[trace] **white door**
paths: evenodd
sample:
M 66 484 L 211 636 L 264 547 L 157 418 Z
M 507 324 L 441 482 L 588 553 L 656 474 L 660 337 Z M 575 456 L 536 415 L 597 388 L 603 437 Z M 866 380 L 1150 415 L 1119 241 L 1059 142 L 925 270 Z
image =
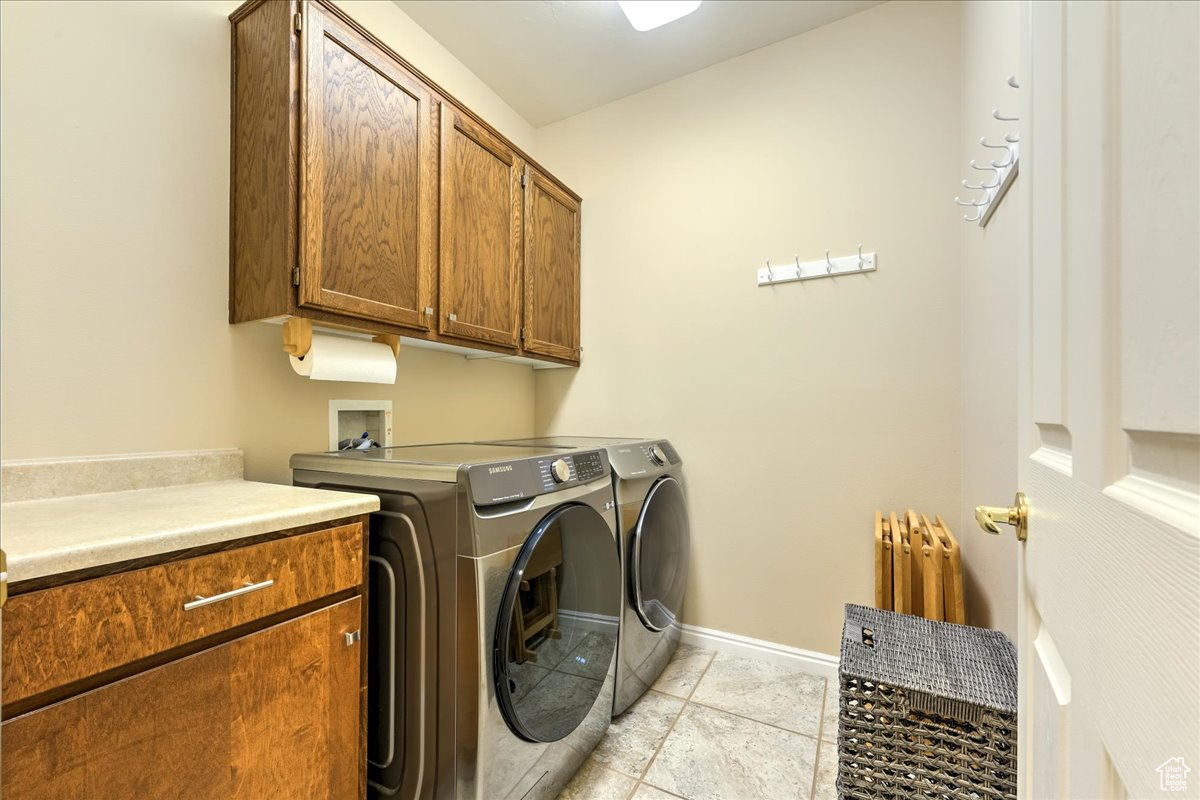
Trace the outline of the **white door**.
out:
M 1037 2 L 1025 4 L 1021 179 L 1029 196 L 1029 262 L 1021 268 L 1019 488 L 1027 492 L 1030 512 L 1028 540 L 1020 550 L 1021 797 L 1037 798 L 1200 797 L 1200 356 L 1200 204 L 1200 4 L 1193 2 Z M 1178 792 L 1162 790 L 1171 779 L 1187 786 Z

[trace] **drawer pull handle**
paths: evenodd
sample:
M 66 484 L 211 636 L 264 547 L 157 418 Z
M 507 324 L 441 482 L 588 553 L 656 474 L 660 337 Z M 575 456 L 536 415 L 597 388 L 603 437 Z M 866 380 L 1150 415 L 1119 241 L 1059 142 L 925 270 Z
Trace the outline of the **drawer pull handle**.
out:
M 263 589 L 271 587 L 274 582 L 272 578 L 258 583 L 249 583 L 236 589 L 208 597 L 197 595 L 195 599 L 183 604 L 183 610 L 188 611 Z

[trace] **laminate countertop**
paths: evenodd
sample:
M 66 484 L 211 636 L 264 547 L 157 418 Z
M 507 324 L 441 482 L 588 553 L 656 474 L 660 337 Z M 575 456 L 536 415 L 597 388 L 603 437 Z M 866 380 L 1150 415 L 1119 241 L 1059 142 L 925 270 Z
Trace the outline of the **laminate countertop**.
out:
M 44 469 L 52 462 L 6 462 L 5 499 L 30 497 L 0 504 L 0 541 L 8 559 L 8 584 L 149 557 L 369 513 L 380 507 L 376 496 L 247 481 L 240 478 L 241 460 L 238 451 L 219 451 L 225 458 L 236 452 L 236 468 L 171 473 L 162 457 L 185 454 L 154 454 L 145 458 L 123 457 L 127 463 L 102 469 L 106 481 L 99 492 L 48 497 L 37 487 L 68 487 L 83 473 L 87 481 L 77 488 L 97 488 L 94 484 L 97 458 L 72 460 L 67 472 Z M 153 479 L 125 480 L 132 470 L 168 476 L 173 485 L 144 486 Z M 144 458 L 159 459 L 148 469 Z M 200 482 L 189 482 L 189 476 L 200 478 Z

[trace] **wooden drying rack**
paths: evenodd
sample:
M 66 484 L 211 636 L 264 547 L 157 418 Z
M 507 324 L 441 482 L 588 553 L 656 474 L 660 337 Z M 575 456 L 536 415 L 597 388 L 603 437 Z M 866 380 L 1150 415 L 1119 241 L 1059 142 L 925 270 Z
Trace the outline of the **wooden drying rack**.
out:
M 934 522 L 910 509 L 902 514 L 876 512 L 874 526 L 875 550 L 875 604 L 877 608 L 922 616 L 928 619 L 966 624 L 960 545 L 941 516 L 936 516 Z

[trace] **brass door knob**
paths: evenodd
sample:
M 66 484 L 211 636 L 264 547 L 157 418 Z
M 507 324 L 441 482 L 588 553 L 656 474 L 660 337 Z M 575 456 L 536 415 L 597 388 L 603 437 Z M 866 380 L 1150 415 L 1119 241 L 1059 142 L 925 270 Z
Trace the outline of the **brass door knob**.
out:
M 984 531 L 994 535 L 999 535 L 1001 531 L 997 524 L 1006 524 L 1015 527 L 1018 540 L 1023 542 L 1027 539 L 1028 531 L 1028 508 L 1026 497 L 1023 492 L 1018 492 L 1015 496 L 1013 507 L 1009 508 L 981 506 L 976 506 L 975 515 L 976 520 Z

